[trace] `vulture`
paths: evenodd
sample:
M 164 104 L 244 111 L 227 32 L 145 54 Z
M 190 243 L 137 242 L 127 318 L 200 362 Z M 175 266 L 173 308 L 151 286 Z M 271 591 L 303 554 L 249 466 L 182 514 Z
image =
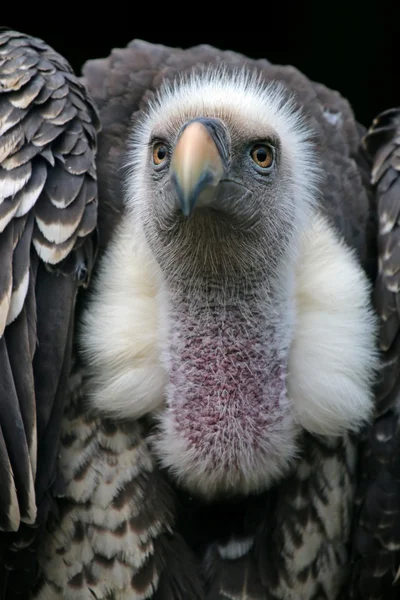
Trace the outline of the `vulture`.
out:
M 400 434 L 399 427 L 400 311 L 399 307 L 400 109 L 385 111 L 365 130 L 345 98 L 294 69 L 204 45 L 183 50 L 136 40 L 104 59 L 87 61 L 79 78 L 66 60 L 43 41 L 5 28 L 0 38 L 0 600 L 385 600 L 398 597 L 400 574 Z

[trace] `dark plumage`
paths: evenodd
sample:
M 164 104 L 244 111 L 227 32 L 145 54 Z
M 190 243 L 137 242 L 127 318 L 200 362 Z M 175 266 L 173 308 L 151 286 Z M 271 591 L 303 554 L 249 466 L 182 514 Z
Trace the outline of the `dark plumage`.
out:
M 36 541 L 47 519 L 53 499 L 61 421 L 66 399 L 71 355 L 75 300 L 78 288 L 87 284 L 94 259 L 95 241 L 93 236 L 97 217 L 97 187 L 95 167 L 96 137 L 99 125 L 96 109 L 66 61 L 43 42 L 15 32 L 1 31 L 0 36 L 0 371 L 0 527 L 2 531 L 0 543 L 0 597 L 9 597 L 20 593 L 24 598 L 34 582 L 36 570 L 34 564 Z
M 397 488 L 397 447 L 400 437 L 395 399 L 397 387 L 396 230 L 398 197 L 397 112 L 382 117 L 361 147 L 365 129 L 356 122 L 348 102 L 337 93 L 311 81 L 295 69 L 202 46 L 183 51 L 135 41 L 125 49 L 113 50 L 109 58 L 87 62 L 78 82 L 65 60 L 42 42 L 10 31 L 0 35 L 0 126 L 7 129 L 0 139 L 0 201 L 0 223 L 8 220 L 0 235 L 0 314 L 3 299 L 31 274 L 21 313 L 0 335 L 0 477 L 7 482 L 0 491 L 0 526 L 18 531 L 0 535 L 0 599 L 28 598 L 66 600 L 71 598 L 181 600 L 297 600 L 353 598 L 387 598 L 400 562 L 395 545 L 400 492 Z M 276 80 L 295 95 L 295 106 L 302 108 L 318 154 L 321 173 L 319 211 L 355 254 L 355 259 L 375 286 L 375 300 L 379 315 L 390 315 L 381 331 L 382 349 L 387 357 L 377 395 L 377 417 L 362 435 L 352 423 L 337 436 L 302 429 L 298 439 L 298 456 L 284 473 L 264 489 L 239 497 L 202 498 L 175 479 L 152 444 L 158 428 L 150 415 L 135 417 L 136 389 L 120 407 L 117 392 L 107 400 L 107 385 L 136 360 L 123 338 L 137 344 L 148 318 L 146 311 L 133 322 L 111 294 L 108 306 L 98 288 L 107 269 L 122 276 L 121 262 L 111 263 L 113 250 L 125 251 L 130 239 L 114 244 L 128 220 L 126 182 L 129 175 L 130 128 L 139 126 L 162 82 L 223 61 L 228 72 L 244 65 L 259 72 L 264 82 Z M 103 332 L 111 358 L 97 372 L 88 349 L 88 338 L 100 343 Z M 99 261 L 89 291 L 76 292 L 88 284 L 97 248 L 96 219 L 99 233 Z M 19 215 L 17 205 L 23 192 L 36 200 L 25 215 Z M 30 523 L 20 524 L 10 518 L 11 499 Z M 106 332 L 121 311 L 121 339 Z M 98 327 L 92 334 L 80 326 L 82 310 L 87 328 L 91 314 Z M 158 381 L 159 367 L 155 358 L 148 381 Z M 17 492 L 13 499 L 8 464 L 13 468 Z M 123 255 L 123 273 L 133 270 L 129 255 Z M 104 404 L 95 399 L 103 375 Z M 360 479 L 357 509 L 353 514 L 354 488 Z M 128 308 L 134 305 L 135 293 L 124 295 Z M 95 301 L 104 299 L 103 312 L 96 313 Z M 99 210 L 97 215 L 96 170 L 99 184 Z M 146 308 L 153 304 L 152 290 L 146 297 Z M 361 456 L 357 464 L 357 448 L 362 437 Z M 35 522 L 31 512 L 37 504 L 39 511 Z M 385 536 L 378 526 L 385 517 Z M 37 471 L 34 441 L 38 440 Z
M 374 291 L 374 300 L 380 319 L 380 347 L 382 354 L 382 366 L 376 389 L 376 417 L 374 423 L 367 430 L 361 447 L 359 471 L 360 475 L 354 537 L 354 564 L 352 592 L 350 597 L 359 600 L 376 600 L 398 598 L 400 591 L 399 571 L 400 565 L 400 429 L 398 392 L 400 380 L 399 375 L 400 362 L 399 345 L 399 253 L 400 165 L 399 155 L 400 143 L 400 108 L 385 111 L 376 118 L 363 140 L 363 145 L 372 160 L 371 180 L 375 190 L 374 200 L 379 224 L 378 245 L 379 269 Z

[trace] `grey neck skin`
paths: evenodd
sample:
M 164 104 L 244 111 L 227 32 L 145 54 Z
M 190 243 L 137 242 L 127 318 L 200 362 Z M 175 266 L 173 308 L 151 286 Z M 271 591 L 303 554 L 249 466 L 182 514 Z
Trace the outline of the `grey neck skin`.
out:
M 293 269 L 282 265 L 281 272 L 286 274 L 286 284 L 269 279 L 258 283 L 246 281 L 242 288 L 236 284 L 230 288 L 215 279 L 210 282 L 201 277 L 186 279 L 175 277 L 165 283 L 162 305 L 167 308 L 168 322 L 162 355 L 168 376 L 166 391 L 166 406 L 161 419 L 165 445 L 170 444 L 170 467 L 181 476 L 179 462 L 183 447 L 193 462 L 193 481 L 188 487 L 202 487 L 203 482 L 199 482 L 203 473 L 208 490 L 225 493 L 240 488 L 247 492 L 262 489 L 284 469 L 293 452 L 294 425 L 291 404 L 287 397 L 286 382 L 289 347 L 293 334 L 294 315 L 293 292 Z M 173 449 L 178 440 L 175 457 Z
M 169 324 L 166 350 L 165 354 L 169 376 L 167 398 L 182 411 L 188 410 L 191 414 L 195 413 L 210 412 L 209 423 L 228 417 L 239 418 L 247 406 L 247 419 L 251 420 L 253 411 L 257 413 L 252 424 L 256 432 L 272 420 L 271 408 L 278 407 L 286 397 L 286 372 L 293 317 L 290 300 L 283 301 L 280 294 L 274 299 L 272 290 L 232 290 L 227 294 L 216 293 L 208 286 L 197 286 L 194 296 L 183 283 L 169 287 Z M 264 411 L 260 409 L 264 404 L 269 407 Z M 262 421 L 259 413 L 263 413 Z

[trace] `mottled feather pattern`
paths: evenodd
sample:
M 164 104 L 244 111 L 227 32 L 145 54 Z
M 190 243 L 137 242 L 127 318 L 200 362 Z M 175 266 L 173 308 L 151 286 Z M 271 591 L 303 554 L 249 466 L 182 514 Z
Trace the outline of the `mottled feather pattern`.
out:
M 77 238 L 85 236 L 94 229 L 96 213 L 92 213 L 90 204 L 96 204 L 96 176 L 93 150 L 96 145 L 95 133 L 99 126 L 98 118 L 93 104 L 87 99 L 85 90 L 75 77 L 65 59 L 53 52 L 40 40 L 32 40 L 20 34 L 4 32 L 0 38 L 0 80 L 1 98 L 0 102 L 1 128 L 0 172 L 1 232 L 14 216 L 21 217 L 33 208 L 35 217 L 34 246 L 40 257 L 47 263 L 56 264 L 63 260 L 76 244 Z M 85 222 L 83 215 L 86 210 L 92 214 L 91 222 Z
M 356 600 L 391 600 L 400 596 L 400 406 L 399 402 L 400 368 L 400 306 L 399 302 L 400 282 L 399 271 L 400 213 L 400 108 L 386 111 L 377 117 L 363 140 L 363 145 L 372 163 L 371 181 L 374 186 L 375 202 L 378 218 L 378 249 L 379 255 L 378 274 L 374 291 L 374 300 L 380 320 L 380 344 L 382 363 L 379 380 L 376 387 L 377 403 L 376 417 L 372 426 L 367 429 L 360 451 L 360 468 L 361 481 L 358 489 L 353 552 L 353 579 L 350 597 Z
M 58 518 L 49 523 L 49 532 L 43 541 L 41 555 L 42 577 L 37 591 L 32 597 L 38 600 L 54 599 L 71 600 L 77 598 L 91 600 L 189 599 L 200 600 L 202 596 L 190 551 L 182 539 L 175 531 L 175 500 L 172 490 L 158 471 L 146 442 L 146 424 L 138 421 L 125 422 L 102 419 L 86 410 L 85 383 L 81 365 L 72 370 L 70 382 L 70 401 L 63 419 L 59 465 L 62 482 Z
M 95 251 L 93 236 L 97 220 L 96 139 L 99 123 L 95 107 L 66 60 L 40 40 L 17 32 L 1 28 L 0 37 L 0 364 L 0 529 L 5 533 L 0 533 L 0 598 L 24 598 L 35 576 L 35 537 L 45 522 L 52 501 L 51 490 L 54 480 L 59 431 L 66 393 L 66 379 L 69 369 L 76 294 L 78 287 L 88 283 Z
M 364 139 L 364 145 L 372 161 L 371 181 L 374 186 L 375 196 L 374 200 L 379 220 L 378 241 L 379 258 L 378 275 L 375 287 L 375 302 L 381 321 L 380 344 L 384 360 L 381 383 L 378 389 L 378 411 L 381 412 L 395 403 L 398 395 L 400 359 L 398 350 L 400 342 L 400 308 L 399 303 L 400 281 L 400 164 L 400 109 L 392 109 L 377 117 Z
M 266 493 L 233 503 L 222 502 L 218 505 L 197 505 L 190 497 L 183 500 L 185 510 L 181 517 L 181 525 L 202 560 L 208 600 L 329 600 L 342 597 L 349 572 L 349 550 L 346 541 L 351 528 L 356 457 L 355 440 L 347 436 L 342 439 L 314 437 L 306 434 L 303 440 L 301 456 L 286 479 Z M 240 539 L 250 546 L 249 550 Z

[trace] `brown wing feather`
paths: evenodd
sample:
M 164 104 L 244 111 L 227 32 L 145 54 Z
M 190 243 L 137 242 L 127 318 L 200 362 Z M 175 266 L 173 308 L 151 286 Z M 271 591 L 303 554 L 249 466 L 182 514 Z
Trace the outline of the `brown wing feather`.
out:
M 378 389 L 379 412 L 391 406 L 397 395 L 397 389 L 394 389 L 399 380 L 400 364 L 400 355 L 397 349 L 399 343 L 400 319 L 399 293 L 400 289 L 400 187 L 400 109 L 391 109 L 376 118 L 364 141 L 365 146 L 373 160 L 371 180 L 375 187 L 375 199 L 379 223 L 378 245 L 379 249 L 379 272 L 375 288 L 375 301 L 381 320 L 380 347 L 384 354 L 384 366 L 382 372 L 381 383 Z
M 158 471 L 146 443 L 146 424 L 139 422 L 113 422 L 86 411 L 84 371 L 78 362 L 70 375 L 70 401 L 62 423 L 59 467 L 63 482 L 58 515 L 49 525 L 49 531 L 40 554 L 42 578 L 34 596 L 37 600 L 49 598 L 64 600 L 73 600 L 76 596 L 108 600 L 113 595 L 123 598 L 158 598 L 164 600 L 202 600 L 203 596 L 191 553 L 181 537 L 175 531 L 175 499 L 168 484 Z
M 377 411 L 375 421 L 366 432 L 361 451 L 360 471 L 361 477 L 357 501 L 358 508 L 356 512 L 353 560 L 353 578 L 350 597 L 359 600 L 389 600 L 400 597 L 400 408 L 399 402 L 400 376 L 400 261 L 399 249 L 400 235 L 400 107 L 384 112 L 376 118 L 364 139 L 363 144 L 372 161 L 371 181 L 374 186 L 376 210 L 378 219 L 378 254 L 379 258 L 378 273 L 374 290 L 374 297 L 381 324 L 379 341 L 382 357 L 382 366 L 379 380 L 376 387 Z
M 342 598 L 349 573 L 345 538 L 350 532 L 354 487 L 356 455 L 354 443 L 350 438 L 317 440 L 307 433 L 303 441 L 303 450 L 291 473 L 273 488 L 257 496 L 223 500 L 219 503 L 204 505 L 192 498 L 183 496 L 180 526 L 201 560 L 205 576 L 207 600 L 283 600 L 290 598 L 313 600 Z
M 34 542 L 35 533 L 45 522 L 51 502 L 62 415 L 66 396 L 66 386 L 72 347 L 73 316 L 78 286 L 87 283 L 93 261 L 94 248 L 90 238 L 96 225 L 97 189 L 95 166 L 96 138 L 99 122 L 94 106 L 66 61 L 43 42 L 20 33 L 3 29 L 0 33 L 0 430 L 0 475 L 2 484 L 0 506 L 0 598 L 25 597 L 35 573 L 33 546 L 29 552 L 21 552 Z

